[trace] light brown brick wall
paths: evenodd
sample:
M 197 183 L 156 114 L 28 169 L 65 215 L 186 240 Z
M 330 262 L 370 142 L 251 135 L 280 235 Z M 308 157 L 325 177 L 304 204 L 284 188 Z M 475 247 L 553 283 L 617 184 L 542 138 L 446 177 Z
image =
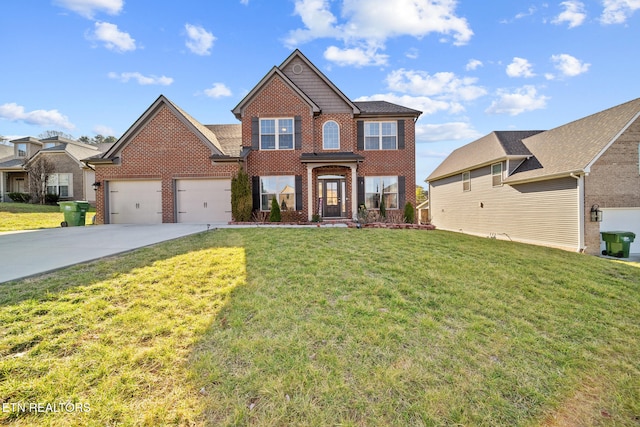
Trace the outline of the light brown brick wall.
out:
M 598 254 L 600 246 L 600 223 L 590 221 L 590 210 L 595 203 L 601 208 L 640 207 L 640 174 L 639 155 L 640 133 L 640 118 L 629 127 L 593 165 L 590 173 L 585 179 L 585 241 L 588 253 Z
M 230 177 L 238 170 L 238 163 L 228 163 L 214 165 L 210 158 L 212 150 L 203 142 L 179 119 L 163 104 L 157 112 L 127 144 L 120 154 L 121 165 L 96 165 L 96 180 L 101 182 L 122 179 L 162 179 L 162 189 L 163 223 L 174 222 L 174 205 L 173 180 L 178 178 L 195 177 Z M 105 221 L 104 202 L 104 184 L 98 190 L 96 196 L 97 213 L 96 218 L 97 223 L 101 224 Z

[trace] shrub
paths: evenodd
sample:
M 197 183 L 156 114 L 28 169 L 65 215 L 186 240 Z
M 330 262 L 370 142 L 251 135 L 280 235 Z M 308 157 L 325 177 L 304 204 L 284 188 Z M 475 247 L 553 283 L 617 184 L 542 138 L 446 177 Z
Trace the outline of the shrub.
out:
M 231 198 L 232 216 L 235 221 L 242 222 L 249 221 L 252 216 L 252 195 L 250 181 L 248 174 L 241 168 L 232 179 L 231 186 Z
M 55 205 L 57 204 L 59 200 L 59 196 L 55 194 L 46 194 L 45 197 L 45 204 L 51 205 Z
M 270 222 L 281 222 L 281 212 L 279 204 L 275 197 L 273 197 L 272 200 L 271 205 L 271 209 L 269 218 Z
M 411 202 L 407 202 L 405 205 L 404 210 L 404 222 L 409 224 L 413 224 L 415 220 L 415 211 Z
M 31 195 L 27 193 L 12 192 L 7 194 L 12 201 L 16 202 L 21 203 L 27 203 L 31 200 Z

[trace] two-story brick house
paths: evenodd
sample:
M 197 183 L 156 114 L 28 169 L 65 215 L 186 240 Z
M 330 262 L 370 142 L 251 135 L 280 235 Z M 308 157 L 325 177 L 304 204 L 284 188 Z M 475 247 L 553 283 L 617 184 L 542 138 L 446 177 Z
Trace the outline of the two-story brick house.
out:
M 297 218 L 309 220 L 316 214 L 324 218 L 354 218 L 361 204 L 370 209 L 377 209 L 383 196 L 388 210 L 403 209 L 406 202 L 415 203 L 415 122 L 422 112 L 383 101 L 355 102 L 350 100 L 297 49 L 280 66 L 272 68 L 232 111 L 242 124 L 204 126 L 162 95 L 106 154 L 90 161 L 96 167 L 96 179 L 99 184 L 98 222 L 210 222 L 230 220 L 230 178 L 242 166 L 252 178 L 255 211 L 269 211 L 274 196 L 284 211 L 295 211 Z

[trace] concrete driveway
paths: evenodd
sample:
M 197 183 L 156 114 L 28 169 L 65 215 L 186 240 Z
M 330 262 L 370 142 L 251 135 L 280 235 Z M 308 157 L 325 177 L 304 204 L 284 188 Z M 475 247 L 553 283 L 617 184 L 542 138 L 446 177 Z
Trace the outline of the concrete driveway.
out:
M 0 283 L 39 274 L 72 265 L 132 250 L 138 248 L 208 230 L 206 224 L 173 224 L 139 225 L 128 224 L 126 225 L 98 225 L 83 227 L 72 227 L 20 232 L 0 233 Z M 211 229 L 227 224 L 210 224 Z

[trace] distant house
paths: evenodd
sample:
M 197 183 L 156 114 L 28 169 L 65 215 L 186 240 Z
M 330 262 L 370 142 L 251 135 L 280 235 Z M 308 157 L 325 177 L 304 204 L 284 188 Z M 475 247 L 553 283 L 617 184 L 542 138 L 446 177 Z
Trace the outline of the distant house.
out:
M 93 170 L 82 163 L 82 159 L 100 154 L 100 147 L 56 136 L 50 138 L 40 139 L 28 137 L 12 140 L 11 154 L 2 158 L 2 151 L 0 151 L 0 201 L 10 201 L 8 194 L 13 192 L 24 193 L 30 193 L 29 178 L 27 170 L 30 164 L 43 156 L 54 166 L 54 171 L 48 176 L 47 185 L 47 193 L 59 195 L 60 200 L 85 200 L 95 202 L 95 192 L 92 187 L 94 180 Z
M 603 247 L 599 231 L 634 231 L 638 237 L 631 247 L 631 252 L 640 252 L 640 98 L 631 101 L 547 131 L 514 131 L 494 132 L 456 150 L 440 164 L 428 178 L 431 222 L 440 229 L 459 231 L 471 234 L 507 239 L 589 253 L 598 255 Z M 592 211 L 602 211 L 602 222 L 592 221 Z
M 97 194 L 97 223 L 224 222 L 231 221 L 230 182 L 239 167 L 244 167 L 252 179 L 253 207 L 256 212 L 269 212 L 274 197 L 291 218 L 310 220 L 314 214 L 327 218 L 355 218 L 360 204 L 372 209 L 379 209 L 379 200 L 384 196 L 388 210 L 402 210 L 406 201 L 415 205 L 415 121 L 422 112 L 387 102 L 355 102 L 350 100 L 312 63 L 297 49 L 279 66 L 273 67 L 239 103 L 232 111 L 241 124 L 219 125 L 203 125 L 167 98 L 161 95 L 116 143 L 112 148 L 99 157 L 86 161 L 96 169 L 96 181 L 101 184 Z

